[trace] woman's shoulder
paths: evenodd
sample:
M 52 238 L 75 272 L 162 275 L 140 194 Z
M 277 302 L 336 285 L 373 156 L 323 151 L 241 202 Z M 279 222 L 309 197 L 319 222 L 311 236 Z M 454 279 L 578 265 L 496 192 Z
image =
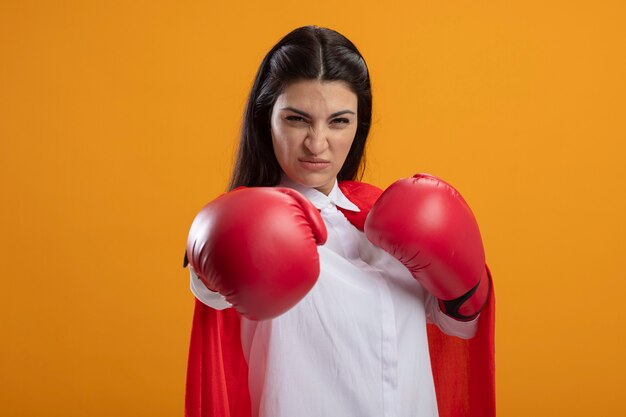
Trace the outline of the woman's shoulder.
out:
M 371 206 L 378 198 L 382 194 L 383 190 L 371 184 L 359 181 L 348 180 L 339 181 L 338 185 L 344 195 L 354 203 L 361 209 L 361 204 L 365 204 L 367 206 Z
M 345 196 L 349 200 L 357 206 L 360 211 L 356 212 L 339 208 L 350 222 L 361 231 L 364 229 L 364 223 L 371 208 L 382 193 L 381 189 L 373 185 L 359 181 L 345 180 L 343 181 L 339 181 L 338 185 L 341 191 Z

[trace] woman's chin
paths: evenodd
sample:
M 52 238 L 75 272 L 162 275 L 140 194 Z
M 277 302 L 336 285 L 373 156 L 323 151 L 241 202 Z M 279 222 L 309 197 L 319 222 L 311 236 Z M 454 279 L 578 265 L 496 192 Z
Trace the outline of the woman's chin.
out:
M 319 176 L 303 176 L 301 181 L 296 181 L 308 187 L 315 188 L 319 188 L 327 186 L 330 182 L 332 186 L 335 177 L 329 178 L 319 178 Z
M 319 175 L 312 175 L 299 175 L 291 177 L 288 176 L 289 179 L 294 182 L 303 186 L 313 188 L 318 190 L 327 194 L 331 190 L 334 183 L 336 176 L 330 177 L 326 175 L 325 176 Z

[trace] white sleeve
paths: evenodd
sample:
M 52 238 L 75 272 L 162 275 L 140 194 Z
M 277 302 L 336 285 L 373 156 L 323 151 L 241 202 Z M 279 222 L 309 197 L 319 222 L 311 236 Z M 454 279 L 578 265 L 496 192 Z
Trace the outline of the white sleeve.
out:
M 195 297 L 204 304 L 217 310 L 222 310 L 233 306 L 218 292 L 210 291 L 198 277 L 193 269 L 188 265 L 190 272 L 190 288 Z
M 438 326 L 441 331 L 449 335 L 458 337 L 464 339 L 470 339 L 476 334 L 478 322 L 480 314 L 477 317 L 470 321 L 459 321 L 447 315 L 441 311 L 437 298 L 425 290 L 426 298 L 425 304 L 427 319 L 432 323 Z

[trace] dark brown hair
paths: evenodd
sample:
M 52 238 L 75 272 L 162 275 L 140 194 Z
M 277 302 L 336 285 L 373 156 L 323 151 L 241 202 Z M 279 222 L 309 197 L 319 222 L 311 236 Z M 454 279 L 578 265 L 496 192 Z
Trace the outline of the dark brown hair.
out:
M 281 39 L 266 55 L 260 65 L 247 101 L 243 119 L 238 153 L 229 186 L 230 191 L 239 186 L 274 186 L 280 181 L 281 169 L 274 154 L 271 137 L 270 116 L 275 102 L 286 86 L 294 81 L 315 79 L 326 81 L 344 81 L 357 96 L 358 100 L 357 118 L 358 122 L 356 134 L 350 150 L 342 168 L 337 175 L 338 180 L 353 180 L 361 177 L 364 166 L 364 157 L 365 145 L 371 124 L 372 100 L 369 72 L 365 61 L 354 44 L 340 33 L 330 29 L 314 26 L 304 26 L 294 30 Z

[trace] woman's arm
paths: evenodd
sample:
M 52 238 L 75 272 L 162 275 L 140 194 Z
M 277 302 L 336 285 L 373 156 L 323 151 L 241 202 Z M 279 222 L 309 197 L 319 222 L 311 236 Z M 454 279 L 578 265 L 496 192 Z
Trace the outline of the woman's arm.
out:
M 221 295 L 217 292 L 209 290 L 197 275 L 191 266 L 189 266 L 190 274 L 190 288 L 195 297 L 204 304 L 216 310 L 222 310 L 233 306 Z
M 469 339 L 475 336 L 478 326 L 478 322 L 480 318 L 480 314 L 472 320 L 468 321 L 460 321 L 453 318 L 442 312 L 439 304 L 439 300 L 427 291 L 425 291 L 425 307 L 427 320 L 438 327 L 443 332 L 451 336 L 455 336 L 464 339 Z

